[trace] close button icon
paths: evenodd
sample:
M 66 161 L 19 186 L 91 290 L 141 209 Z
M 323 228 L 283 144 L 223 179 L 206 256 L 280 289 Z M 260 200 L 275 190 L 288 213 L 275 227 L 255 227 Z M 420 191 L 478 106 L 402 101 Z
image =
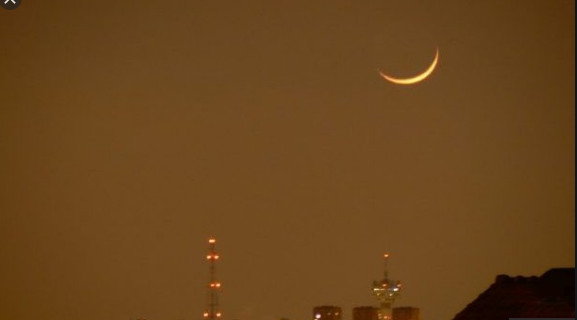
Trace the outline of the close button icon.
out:
M 15 9 L 21 4 L 22 0 L 0 0 L 0 5 L 5 9 L 9 10 L 13 10 Z

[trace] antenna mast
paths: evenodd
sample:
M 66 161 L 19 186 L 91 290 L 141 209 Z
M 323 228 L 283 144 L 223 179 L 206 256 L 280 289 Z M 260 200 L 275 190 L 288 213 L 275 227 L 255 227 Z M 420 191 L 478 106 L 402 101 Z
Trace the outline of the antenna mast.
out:
M 379 320 L 392 320 L 392 306 L 394 302 L 399 295 L 401 290 L 401 285 L 400 281 L 394 281 L 388 278 L 388 264 L 389 254 L 385 253 L 383 257 L 384 257 L 384 278 L 380 280 L 373 281 L 373 287 L 372 285 L 373 293 L 379 302 L 379 306 L 378 317 Z
M 219 298 L 218 292 L 221 286 L 220 282 L 216 280 L 216 261 L 220 258 L 215 248 L 216 240 L 217 239 L 211 238 L 208 240 L 209 246 L 209 251 L 206 257 L 209 263 L 209 280 L 207 288 L 207 308 L 203 315 L 203 320 L 216 320 L 221 318 L 222 314 L 219 310 L 218 296 Z

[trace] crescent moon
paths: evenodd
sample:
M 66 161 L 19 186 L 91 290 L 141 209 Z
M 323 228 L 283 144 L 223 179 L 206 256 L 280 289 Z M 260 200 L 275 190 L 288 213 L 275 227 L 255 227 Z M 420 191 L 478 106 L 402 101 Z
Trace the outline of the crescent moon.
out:
M 421 73 L 412 77 L 408 78 L 397 78 L 387 75 L 380 71 L 379 72 L 380 76 L 389 81 L 396 84 L 409 85 L 417 83 L 422 81 L 428 77 L 435 69 L 438 62 L 439 56 L 439 51 L 437 47 L 435 57 L 428 69 Z

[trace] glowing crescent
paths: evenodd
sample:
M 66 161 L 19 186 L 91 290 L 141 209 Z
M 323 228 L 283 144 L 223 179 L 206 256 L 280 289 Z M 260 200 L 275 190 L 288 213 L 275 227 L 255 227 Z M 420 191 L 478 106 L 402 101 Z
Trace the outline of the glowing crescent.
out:
M 437 47 L 435 58 L 432 63 L 427 70 L 422 73 L 412 77 L 408 78 L 397 78 L 389 76 L 380 71 L 379 70 L 379 74 L 385 79 L 393 83 L 397 84 L 408 85 L 417 83 L 427 78 L 434 70 L 437 64 L 439 56 L 439 51 Z

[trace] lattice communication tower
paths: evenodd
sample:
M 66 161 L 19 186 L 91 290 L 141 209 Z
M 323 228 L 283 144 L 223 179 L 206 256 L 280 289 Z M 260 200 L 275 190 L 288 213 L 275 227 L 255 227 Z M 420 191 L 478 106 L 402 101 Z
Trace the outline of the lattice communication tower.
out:
M 221 283 L 217 280 L 216 273 L 216 263 L 220 257 L 215 248 L 216 243 L 216 239 L 210 238 L 208 241 L 209 247 L 209 251 L 206 258 L 209 263 L 209 281 L 207 287 L 207 306 L 206 310 L 203 315 L 203 319 L 208 320 L 216 320 L 221 318 L 222 314 L 219 308 L 219 292 L 221 287 Z

